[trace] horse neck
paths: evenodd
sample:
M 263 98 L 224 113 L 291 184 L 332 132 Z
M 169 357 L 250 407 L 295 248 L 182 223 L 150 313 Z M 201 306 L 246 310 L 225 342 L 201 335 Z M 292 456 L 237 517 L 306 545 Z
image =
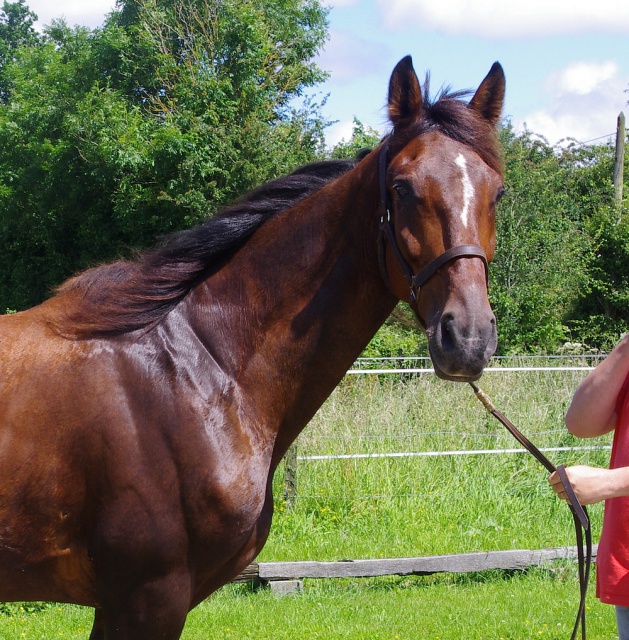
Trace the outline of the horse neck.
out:
M 285 449 L 321 405 L 393 309 L 395 301 L 380 277 L 377 256 L 378 205 L 377 156 L 373 154 L 346 175 L 264 225 L 224 268 L 196 289 L 189 303 L 194 329 L 223 370 L 232 377 L 254 404 L 256 414 L 277 425 L 280 432 L 279 450 Z

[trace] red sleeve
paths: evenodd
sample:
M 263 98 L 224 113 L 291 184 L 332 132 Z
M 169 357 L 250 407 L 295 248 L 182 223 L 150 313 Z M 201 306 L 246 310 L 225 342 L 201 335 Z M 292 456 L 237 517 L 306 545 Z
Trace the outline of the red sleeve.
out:
M 621 415 L 627 394 L 629 390 L 629 373 L 624 381 L 622 386 L 617 397 L 615 408 L 616 417 L 619 424 Z

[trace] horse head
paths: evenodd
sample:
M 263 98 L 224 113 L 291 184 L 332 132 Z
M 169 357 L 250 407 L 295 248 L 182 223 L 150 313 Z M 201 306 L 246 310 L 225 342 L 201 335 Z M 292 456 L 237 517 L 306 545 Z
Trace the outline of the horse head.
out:
M 381 266 L 390 289 L 397 297 L 410 303 L 428 338 L 430 353 L 437 375 L 445 380 L 468 381 L 478 379 L 497 346 L 495 318 L 488 299 L 487 266 L 495 251 L 495 208 L 503 192 L 502 165 L 496 130 L 504 100 L 505 78 L 501 66 L 496 62 L 469 102 L 461 100 L 462 93 L 444 93 L 432 104 L 427 96 L 428 80 L 421 88 L 410 57 L 406 57 L 396 67 L 390 79 L 388 109 L 393 129 L 380 148 L 380 173 L 383 216 L 381 227 Z

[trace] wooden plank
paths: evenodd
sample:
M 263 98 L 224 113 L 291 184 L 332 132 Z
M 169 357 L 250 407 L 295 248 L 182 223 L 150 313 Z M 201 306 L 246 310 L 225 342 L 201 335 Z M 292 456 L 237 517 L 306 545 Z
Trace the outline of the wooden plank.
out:
M 259 583 L 259 565 L 257 562 L 253 562 L 245 568 L 246 569 L 231 582 L 236 583 L 241 583 L 250 582 Z
M 576 547 L 564 547 L 539 550 L 521 550 L 499 551 L 410 558 L 375 559 L 353 560 L 330 562 L 304 561 L 300 562 L 277 562 L 259 563 L 258 568 L 260 581 L 291 580 L 307 578 L 326 578 L 371 577 L 387 575 L 425 575 L 443 572 L 461 573 L 482 571 L 492 569 L 515 570 L 538 565 L 557 559 L 574 559 L 578 556 Z M 596 547 L 592 556 L 596 557 Z

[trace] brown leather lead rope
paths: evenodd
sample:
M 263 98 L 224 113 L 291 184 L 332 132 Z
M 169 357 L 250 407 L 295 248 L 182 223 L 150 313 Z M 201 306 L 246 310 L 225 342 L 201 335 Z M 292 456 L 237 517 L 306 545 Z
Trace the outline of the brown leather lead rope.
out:
M 581 639 L 585 640 L 586 636 L 585 605 L 591 565 L 592 551 L 591 531 L 589 517 L 585 508 L 580 503 L 567 477 L 564 465 L 555 467 L 541 451 L 536 447 L 495 407 L 487 394 L 475 384 L 470 382 L 476 396 L 487 410 L 503 424 L 507 429 L 550 473 L 557 471 L 567 495 L 575 526 L 579 571 L 580 601 L 575 623 L 570 640 L 576 640 L 579 628 L 581 628 Z M 585 555 L 583 548 L 584 532 L 586 546 Z

